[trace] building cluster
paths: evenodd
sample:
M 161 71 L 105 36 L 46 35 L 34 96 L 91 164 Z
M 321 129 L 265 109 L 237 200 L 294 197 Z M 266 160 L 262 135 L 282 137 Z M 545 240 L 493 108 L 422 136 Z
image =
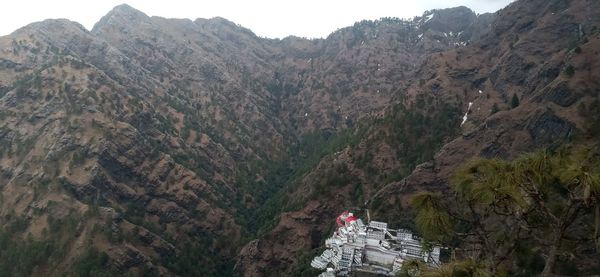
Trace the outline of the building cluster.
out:
M 431 251 L 424 251 L 420 239 L 413 235 L 411 231 L 400 229 L 389 229 L 386 222 L 371 221 L 366 224 L 359 218 L 347 211 L 336 218 L 338 227 L 332 236 L 326 240 L 326 249 L 323 253 L 312 260 L 311 266 L 317 269 L 324 270 L 320 277 L 349 276 L 351 272 L 366 272 L 392 276 L 399 272 L 403 262 L 410 260 L 420 260 L 435 267 L 439 264 L 440 248 L 435 246 Z

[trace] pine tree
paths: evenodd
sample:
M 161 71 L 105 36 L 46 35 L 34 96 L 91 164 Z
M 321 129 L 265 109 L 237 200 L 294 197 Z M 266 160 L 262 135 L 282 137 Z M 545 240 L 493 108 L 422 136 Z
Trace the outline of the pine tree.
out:
M 573 65 L 568 65 L 565 70 L 565 74 L 569 77 L 572 77 L 573 76 L 575 72 L 575 67 L 574 69 Z
M 514 251 L 523 246 L 533 249 L 542 249 L 543 267 L 529 273 L 544 276 L 552 276 L 559 257 L 571 253 L 564 238 L 579 234 L 579 239 L 595 238 L 596 248 L 600 250 L 600 151 L 598 145 L 594 147 L 575 150 L 566 148 L 551 155 L 545 152 L 530 154 L 510 162 L 494 159 L 480 159 L 457 171 L 453 179 L 451 188 L 455 193 L 455 198 L 444 197 L 440 194 L 423 192 L 413 197 L 412 204 L 416 211 L 416 225 L 425 240 L 447 245 L 457 243 L 463 249 L 476 249 L 462 255 L 481 264 L 490 275 L 498 275 L 514 266 Z M 584 223 L 591 218 L 596 222 Z
M 511 101 L 511 108 L 513 108 L 513 109 L 519 106 L 520 104 L 519 98 L 518 97 L 516 93 L 514 94 L 513 95 Z
M 494 114 L 498 112 L 499 110 L 499 109 L 496 103 L 494 103 L 491 110 L 491 114 Z

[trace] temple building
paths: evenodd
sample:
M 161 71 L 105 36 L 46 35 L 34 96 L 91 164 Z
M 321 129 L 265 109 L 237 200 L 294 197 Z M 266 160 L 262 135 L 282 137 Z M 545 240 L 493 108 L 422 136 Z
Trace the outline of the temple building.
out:
M 413 260 L 420 260 L 432 266 L 439 266 L 440 248 L 435 246 L 430 252 L 424 250 L 418 237 L 414 236 L 410 231 L 401 229 L 397 230 L 388 228 L 386 222 L 370 221 L 365 225 L 363 221 L 346 210 L 336 220 L 338 227 L 332 236 L 326 240 L 326 250 L 319 256 L 315 257 L 311 263 L 311 267 L 325 271 L 319 276 L 323 277 L 342 276 L 349 276 L 351 272 L 366 272 L 393 276 L 398 273 L 404 261 Z

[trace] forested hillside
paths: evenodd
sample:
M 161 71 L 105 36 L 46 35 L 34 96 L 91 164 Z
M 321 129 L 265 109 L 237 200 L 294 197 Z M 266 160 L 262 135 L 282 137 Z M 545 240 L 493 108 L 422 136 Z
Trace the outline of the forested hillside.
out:
M 373 218 L 421 232 L 430 240 L 457 248 L 476 248 L 470 252 L 456 252 L 454 259 L 471 268 L 522 275 L 541 272 L 560 274 L 597 274 L 598 250 L 588 247 L 594 239 L 593 219 L 597 205 L 597 143 L 600 132 L 600 2 L 593 0 L 518 0 L 495 14 L 477 14 L 465 7 L 429 11 L 412 19 L 385 18 L 360 22 L 332 33 L 326 39 L 262 39 L 247 29 L 223 18 L 189 20 L 151 17 L 126 5 L 117 6 L 88 31 L 78 23 L 60 19 L 32 23 L 0 39 L 0 276 L 108 276 L 112 275 L 157 276 L 273 276 L 314 274 L 307 265 L 332 230 L 334 216 L 344 209 L 369 209 Z M 457 233 L 491 227 L 510 219 L 529 234 L 501 244 L 482 245 Z M 463 225 L 450 215 L 464 215 L 467 202 L 477 203 L 477 212 L 486 212 L 486 205 L 520 214 L 519 219 L 499 212 L 486 223 Z M 500 184 L 476 179 L 479 167 L 509 169 L 502 176 L 514 181 Z M 533 185 L 517 181 L 531 175 L 544 179 Z M 544 160 L 541 173 L 522 171 Z M 541 215 L 526 212 L 543 204 L 549 210 Z M 523 189 L 540 188 L 537 202 Z M 574 214 L 563 208 L 578 209 L 568 225 L 559 218 Z M 526 225 L 543 217 L 551 218 L 539 226 Z M 497 203 L 493 199 L 511 196 L 512 201 Z M 577 170 L 577 158 L 590 165 Z M 551 231 L 555 226 L 565 226 L 562 234 Z M 498 230 L 490 235 L 513 236 Z

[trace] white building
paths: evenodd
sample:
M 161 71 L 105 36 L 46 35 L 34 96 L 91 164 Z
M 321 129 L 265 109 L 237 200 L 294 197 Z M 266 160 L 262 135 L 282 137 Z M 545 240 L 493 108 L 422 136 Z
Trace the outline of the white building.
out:
M 336 220 L 338 227 L 330 239 L 326 240 L 326 250 L 319 256 L 315 257 L 310 266 L 326 271 L 319 276 L 324 277 L 349 275 L 351 271 L 358 271 L 369 272 L 393 276 L 399 271 L 404 261 L 419 259 L 433 266 L 439 265 L 440 247 L 434 247 L 431 252 L 424 252 L 419 240 L 410 231 L 402 229 L 398 230 L 388 229 L 388 224 L 384 222 L 370 221 L 366 226 L 362 220 L 345 210 Z

